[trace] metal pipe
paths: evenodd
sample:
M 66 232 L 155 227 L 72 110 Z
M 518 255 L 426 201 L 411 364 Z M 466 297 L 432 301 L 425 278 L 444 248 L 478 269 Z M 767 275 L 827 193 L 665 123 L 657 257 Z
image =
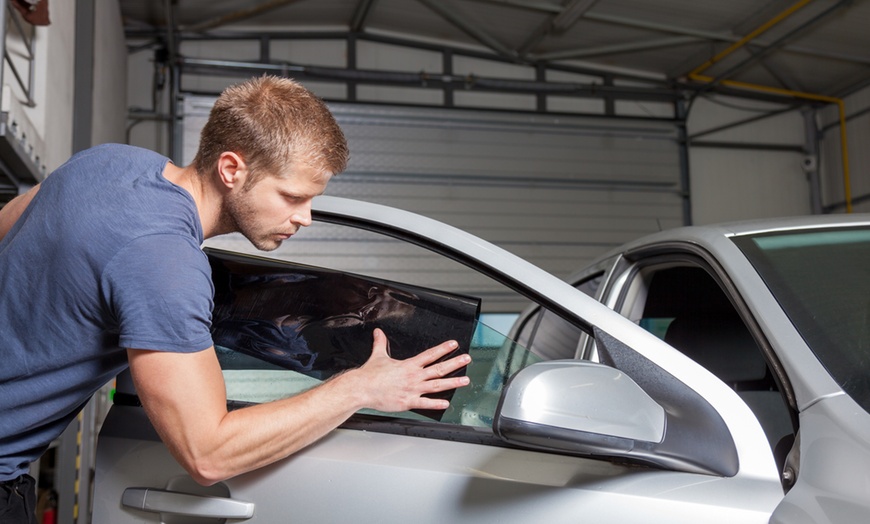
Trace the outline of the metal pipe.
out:
M 678 142 L 680 166 L 680 192 L 682 200 L 682 205 L 683 225 L 688 226 L 692 225 L 693 221 L 692 215 L 691 184 L 689 153 L 687 135 L 687 124 L 689 109 L 685 100 L 680 99 L 675 102 L 675 110 L 677 118 L 680 122 L 678 129 Z
M 554 94 L 597 97 L 605 95 L 626 99 L 638 99 L 664 101 L 673 101 L 682 95 L 668 89 L 642 88 L 627 86 L 609 86 L 591 83 L 543 82 L 528 80 L 512 80 L 482 77 L 435 74 L 423 72 L 409 73 L 372 70 L 352 70 L 319 66 L 306 66 L 286 64 L 271 64 L 179 57 L 178 64 L 183 68 L 201 72 L 219 71 L 224 72 L 233 71 L 245 76 L 267 72 L 284 76 L 292 74 L 342 81 L 355 81 L 385 84 L 422 84 L 442 86 L 450 85 L 470 89 L 497 90 L 530 93 L 544 92 Z
M 805 162 L 804 167 L 809 180 L 810 192 L 810 206 L 813 214 L 822 214 L 822 208 L 821 185 L 818 161 L 819 155 L 819 133 L 816 120 L 816 109 L 808 109 L 802 111 L 804 122 L 807 157 L 812 160 L 809 163 Z
M 734 149 L 753 150 L 770 151 L 791 152 L 805 154 L 806 150 L 804 146 L 797 145 L 779 144 L 748 143 L 738 142 L 714 141 L 706 141 L 688 140 L 691 147 L 700 147 L 724 149 Z
M 177 62 L 178 58 L 177 43 L 175 36 L 176 22 L 173 0 L 165 0 L 164 5 L 166 20 L 168 55 L 169 86 L 168 109 L 170 120 L 168 128 L 169 135 L 167 156 L 173 160 L 177 165 L 183 164 L 179 157 L 181 149 L 180 142 L 182 135 L 178 118 L 177 98 L 179 90 L 180 78 Z

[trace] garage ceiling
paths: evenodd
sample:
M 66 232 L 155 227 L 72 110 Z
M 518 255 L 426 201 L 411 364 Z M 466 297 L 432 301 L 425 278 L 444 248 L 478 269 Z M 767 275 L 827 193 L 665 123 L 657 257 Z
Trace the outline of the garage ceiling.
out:
M 481 50 L 503 59 L 521 64 L 566 65 L 616 73 L 625 72 L 660 80 L 673 87 L 712 90 L 773 90 L 842 97 L 870 84 L 870 2 L 859 0 L 730 0 L 726 2 L 709 0 L 236 0 L 174 0 L 158 1 L 120 0 L 128 36 L 168 35 L 167 28 L 175 28 L 175 35 L 218 35 L 241 31 L 330 31 L 358 35 L 392 36 L 432 44 Z

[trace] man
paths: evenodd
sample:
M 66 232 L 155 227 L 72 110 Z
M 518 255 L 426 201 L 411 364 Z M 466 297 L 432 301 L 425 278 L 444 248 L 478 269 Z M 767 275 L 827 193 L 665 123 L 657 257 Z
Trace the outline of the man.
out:
M 0 497 L 0 523 L 5 523 L 3 503 L 32 516 L 32 480 L 26 476 L 28 464 L 39 457 L 99 387 L 128 365 L 145 411 L 170 451 L 195 480 L 207 485 L 260 467 L 290 455 L 328 433 L 360 408 L 394 411 L 447 408 L 447 401 L 422 396 L 468 384 L 466 377 L 443 378 L 470 362 L 466 355 L 435 363 L 457 347 L 451 340 L 402 362 L 389 358 L 385 333 L 375 329 L 372 355 L 366 363 L 296 397 L 227 412 L 224 384 L 210 335 L 213 290 L 208 262 L 200 247 L 204 239 L 238 230 L 260 250 L 273 250 L 311 220 L 311 201 L 323 192 L 331 176 L 345 169 L 348 154 L 344 136 L 323 102 L 289 79 L 261 77 L 227 89 L 219 98 L 202 133 L 199 151 L 191 166 L 177 167 L 156 153 L 127 146 L 105 144 L 77 154 L 44 181 L 0 210 Z M 191 390 L 197 391 L 197 403 L 189 402 Z

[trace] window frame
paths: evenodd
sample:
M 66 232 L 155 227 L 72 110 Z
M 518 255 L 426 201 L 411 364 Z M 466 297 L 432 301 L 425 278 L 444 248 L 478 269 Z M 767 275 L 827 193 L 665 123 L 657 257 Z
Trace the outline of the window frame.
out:
M 689 242 L 669 241 L 640 247 L 625 252 L 614 265 L 612 274 L 606 283 L 601 300 L 623 316 L 630 291 L 628 288 L 634 284 L 640 273 L 651 267 L 674 266 L 695 266 L 704 269 L 719 286 L 729 300 L 755 340 L 789 408 L 794 427 L 798 428 L 797 403 L 794 391 L 785 369 L 757 320 L 726 271 L 711 253 L 699 245 Z

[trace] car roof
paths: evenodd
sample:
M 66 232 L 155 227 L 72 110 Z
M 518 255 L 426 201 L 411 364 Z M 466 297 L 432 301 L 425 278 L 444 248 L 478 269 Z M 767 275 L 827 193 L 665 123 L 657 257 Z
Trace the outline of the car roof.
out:
M 695 243 L 708 246 L 724 238 L 760 233 L 844 226 L 870 225 L 870 214 L 859 214 L 818 215 L 761 219 L 727 222 L 707 225 L 687 226 L 670 229 L 644 236 L 629 242 L 613 250 L 596 260 L 596 263 L 601 260 L 609 258 L 616 254 L 632 250 L 642 246 L 666 242 L 682 241 Z

